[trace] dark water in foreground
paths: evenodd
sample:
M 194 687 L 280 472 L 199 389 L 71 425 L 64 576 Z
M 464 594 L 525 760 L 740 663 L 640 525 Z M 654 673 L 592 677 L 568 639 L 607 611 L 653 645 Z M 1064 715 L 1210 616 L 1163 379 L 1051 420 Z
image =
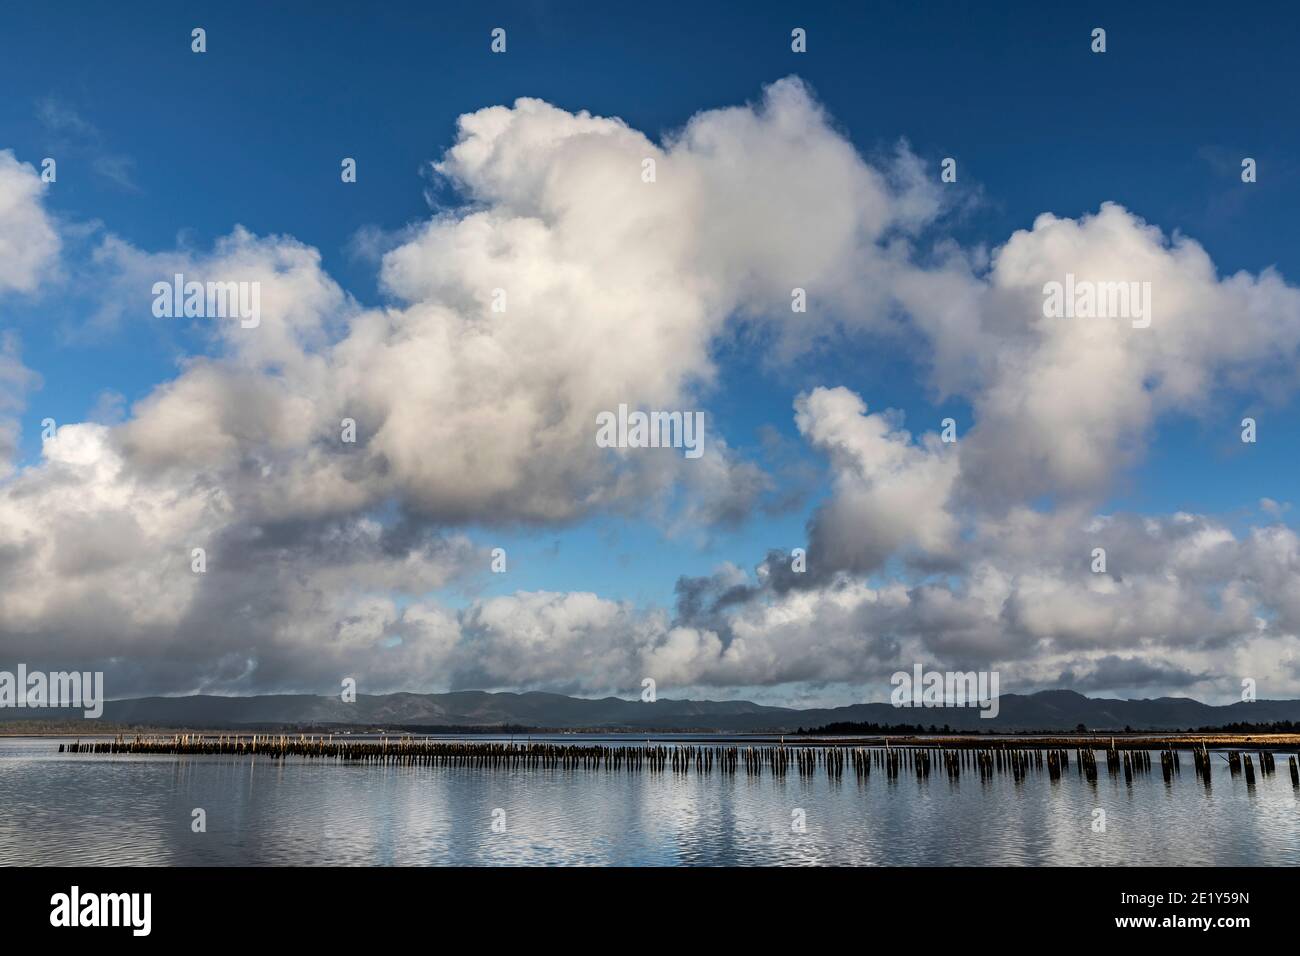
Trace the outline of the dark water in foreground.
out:
M 711 775 L 442 767 L 389 767 L 296 759 L 59 755 L 57 739 L 0 738 L 0 865 L 136 864 L 163 865 L 287 864 L 870 865 L 1300 865 L 1300 800 L 1281 756 L 1276 776 L 1258 777 L 1252 789 L 1217 759 L 1210 791 L 1198 782 L 1185 753 L 1181 774 L 1166 786 L 1153 753 L 1154 771 L 1127 784 L 1102 772 L 1094 788 L 1071 769 L 1057 784 L 1038 771 L 1019 784 L 1004 773 L 985 783 L 972 773 L 953 783 L 939 771 L 924 782 L 906 774 L 892 781 L 876 771 L 861 785 L 849 770 L 838 782 L 820 774 L 810 779 Z M 206 811 L 206 833 L 191 831 L 194 808 Z M 493 832 L 494 810 L 504 810 L 505 832 Z M 1105 833 L 1093 830 L 1096 809 L 1105 810 Z M 805 812 L 805 832 L 792 829 L 796 809 Z

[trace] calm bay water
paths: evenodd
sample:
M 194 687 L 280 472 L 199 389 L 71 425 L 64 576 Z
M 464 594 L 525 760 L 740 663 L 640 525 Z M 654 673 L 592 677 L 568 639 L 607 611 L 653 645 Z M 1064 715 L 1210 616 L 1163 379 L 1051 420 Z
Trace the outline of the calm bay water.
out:
M 1094 788 L 1071 769 L 1058 783 L 1037 771 L 1018 784 L 1007 774 L 983 783 L 973 772 L 952 783 L 939 771 L 923 782 L 906 773 L 893 781 L 876 771 L 861 785 L 849 770 L 838 782 L 820 774 L 810 779 L 736 776 L 522 769 L 510 771 L 455 767 L 388 767 L 297 759 L 60 755 L 54 738 L 0 738 L 0 865 L 235 865 L 298 864 L 505 865 L 529 864 L 626 865 L 1300 865 L 1300 802 L 1281 756 L 1277 775 L 1257 778 L 1253 789 L 1216 759 L 1213 787 L 1204 789 L 1185 754 L 1181 774 L 1166 786 L 1153 753 L 1154 771 L 1127 784 L 1102 772 Z M 191 832 L 192 809 L 206 810 L 206 833 Z M 493 810 L 505 810 L 505 833 L 492 832 Z M 1096 808 L 1106 810 L 1106 832 L 1092 830 Z M 806 815 L 806 831 L 791 830 L 796 808 Z

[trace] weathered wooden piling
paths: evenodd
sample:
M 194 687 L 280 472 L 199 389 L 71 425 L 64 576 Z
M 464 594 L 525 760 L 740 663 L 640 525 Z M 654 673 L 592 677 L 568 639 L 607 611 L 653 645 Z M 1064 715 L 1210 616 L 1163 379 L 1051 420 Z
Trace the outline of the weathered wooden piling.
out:
M 685 742 L 626 744 L 543 741 L 511 742 L 437 739 L 412 737 L 365 739 L 330 735 L 186 734 L 125 737 L 59 744 L 60 754 L 115 754 L 228 755 L 275 760 L 295 759 L 330 760 L 380 765 L 416 765 L 489 769 L 674 774 L 682 777 L 743 774 L 756 779 L 768 774 L 779 781 L 793 774 L 806 781 L 824 773 L 828 780 L 839 782 L 848 766 L 859 783 L 866 784 L 875 768 L 893 782 L 906 773 L 925 786 L 936 768 L 942 769 L 950 784 L 958 785 L 964 769 L 977 773 L 982 784 L 1006 773 L 1018 786 L 1032 776 L 1042 776 L 1059 783 L 1070 766 L 1069 749 L 1033 741 L 944 739 L 942 747 L 924 743 L 898 745 L 887 737 L 880 747 L 825 741 L 740 744 Z M 1103 748 L 1109 776 L 1123 774 L 1126 785 L 1152 772 L 1152 749 L 1158 754 L 1162 778 L 1171 787 L 1179 775 L 1178 744 L 1164 739 L 1150 750 L 1138 742 L 1109 740 Z M 1275 774 L 1275 754 L 1268 748 L 1248 754 L 1233 749 L 1223 754 L 1233 775 L 1244 773 L 1247 784 L 1254 787 L 1256 761 L 1262 778 Z M 1099 780 L 1098 748 L 1074 744 L 1076 774 L 1094 788 Z M 1208 789 L 1212 776 L 1212 754 L 1204 739 L 1189 742 L 1196 775 Z M 1292 784 L 1300 790 L 1300 754 L 1288 757 Z

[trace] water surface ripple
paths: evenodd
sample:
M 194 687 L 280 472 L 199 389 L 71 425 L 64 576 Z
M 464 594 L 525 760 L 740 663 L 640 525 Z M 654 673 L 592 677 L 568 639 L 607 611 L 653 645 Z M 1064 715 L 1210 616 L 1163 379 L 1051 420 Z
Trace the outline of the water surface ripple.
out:
M 354 865 L 606 865 L 1300 865 L 1300 797 L 1279 754 L 1279 772 L 1249 786 L 1217 760 L 1211 789 L 1199 784 L 1185 753 L 1181 773 L 1167 786 L 1154 751 L 1154 773 L 1126 782 L 1102 773 L 1094 787 L 1070 769 L 1058 783 L 1037 771 L 1018 784 L 1006 773 L 986 782 L 968 771 L 955 783 L 940 772 L 921 782 L 908 773 L 892 781 L 876 770 L 861 784 L 849 770 L 842 779 L 726 775 L 531 769 L 503 770 L 438 766 L 399 767 L 292 758 L 59 755 L 56 739 L 0 738 L 0 865 Z M 191 832 L 192 810 L 206 810 L 206 833 Z M 495 809 L 505 810 L 505 833 L 491 828 Z M 1094 832 L 1095 809 L 1105 810 L 1106 832 Z M 792 829 L 795 809 L 805 811 L 805 832 Z

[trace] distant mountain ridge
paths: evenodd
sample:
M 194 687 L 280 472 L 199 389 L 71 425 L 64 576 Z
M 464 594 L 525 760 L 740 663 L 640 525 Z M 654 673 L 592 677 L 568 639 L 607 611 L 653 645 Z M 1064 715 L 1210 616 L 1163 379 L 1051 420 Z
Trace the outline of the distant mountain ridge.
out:
M 1073 731 L 1080 723 L 1090 730 L 1174 730 L 1244 723 L 1300 722 L 1300 700 L 1265 700 L 1216 706 L 1183 697 L 1129 700 L 1090 698 L 1071 690 L 1049 690 L 1026 695 L 1002 694 L 997 718 L 981 718 L 979 708 L 897 708 L 887 703 L 857 704 L 833 708 L 801 709 L 760 705 L 749 701 L 661 700 L 651 703 L 617 698 L 585 699 L 540 692 L 519 693 L 472 691 L 431 694 L 360 695 L 350 704 L 337 697 L 302 695 L 150 697 L 106 702 L 101 721 L 84 721 L 89 731 L 97 723 L 204 729 L 235 729 L 252 726 L 296 726 L 400 729 L 404 727 L 521 727 L 553 730 L 772 732 L 786 733 L 836 723 L 908 724 L 985 731 Z M 0 708 L 0 721 L 83 720 L 79 709 L 34 708 Z

